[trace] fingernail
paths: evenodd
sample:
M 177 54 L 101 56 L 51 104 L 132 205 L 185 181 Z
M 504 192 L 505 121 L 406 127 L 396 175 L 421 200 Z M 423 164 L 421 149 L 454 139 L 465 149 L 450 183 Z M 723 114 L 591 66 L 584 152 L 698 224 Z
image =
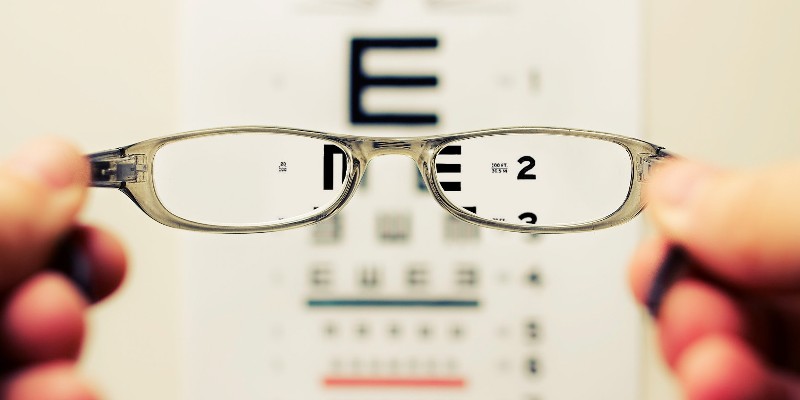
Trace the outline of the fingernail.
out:
M 664 296 L 677 280 L 687 272 L 688 264 L 688 255 L 682 247 L 676 246 L 670 246 L 656 272 L 646 299 L 645 304 L 650 314 L 653 318 L 657 318 Z
M 55 139 L 40 139 L 26 145 L 9 160 L 7 164 L 8 168 L 18 174 L 41 183 L 56 190 L 64 188 L 77 182 L 80 169 L 76 168 L 74 151 L 68 144 Z
M 668 165 L 658 172 L 656 177 L 651 182 L 648 199 L 652 206 L 652 211 L 661 222 L 678 229 L 688 227 L 692 217 L 691 213 L 692 207 L 702 189 L 715 172 L 709 167 L 695 162 L 677 162 L 672 165 Z

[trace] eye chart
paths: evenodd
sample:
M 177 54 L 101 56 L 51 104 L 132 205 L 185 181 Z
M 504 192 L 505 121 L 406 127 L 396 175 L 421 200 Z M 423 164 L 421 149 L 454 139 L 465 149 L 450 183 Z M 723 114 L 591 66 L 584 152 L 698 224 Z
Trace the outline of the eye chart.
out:
M 639 391 L 639 315 L 625 287 L 625 264 L 640 235 L 640 221 L 593 233 L 536 236 L 481 229 L 454 219 L 433 201 L 411 159 L 390 155 L 372 161 L 354 199 L 335 217 L 317 225 L 285 232 L 250 235 L 185 234 L 183 244 L 186 303 L 185 340 L 185 398 L 190 399 L 453 399 L 542 400 L 557 399 L 637 399 Z M 180 89 L 184 130 L 233 125 L 271 125 L 359 135 L 408 136 L 458 132 L 504 126 L 552 126 L 582 128 L 636 136 L 640 130 L 640 5 L 632 0 L 598 2 L 499 0 L 303 0 L 235 1 L 185 0 L 182 4 Z M 573 174 L 592 166 L 577 158 L 567 164 Z M 244 170 L 226 179 L 246 181 L 259 178 Z

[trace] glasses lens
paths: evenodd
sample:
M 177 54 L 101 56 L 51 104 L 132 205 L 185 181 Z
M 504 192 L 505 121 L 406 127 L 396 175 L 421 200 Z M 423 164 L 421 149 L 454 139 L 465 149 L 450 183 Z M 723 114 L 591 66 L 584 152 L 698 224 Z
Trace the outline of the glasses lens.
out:
M 156 152 L 153 164 L 153 178 L 157 196 L 166 209 L 177 216 L 194 222 L 227 226 L 264 225 L 311 215 L 331 205 L 342 194 L 349 168 L 345 151 L 335 143 L 317 138 L 285 134 L 240 133 L 206 136 L 168 143 Z
M 540 134 L 509 134 L 503 135 L 475 137 L 454 142 L 442 149 L 435 158 L 436 177 L 443 195 L 452 203 L 485 219 L 520 225 L 532 224 L 551 227 L 585 223 L 604 218 L 618 209 L 628 197 L 631 180 L 632 162 L 626 149 L 621 145 L 607 141 L 584 137 Z

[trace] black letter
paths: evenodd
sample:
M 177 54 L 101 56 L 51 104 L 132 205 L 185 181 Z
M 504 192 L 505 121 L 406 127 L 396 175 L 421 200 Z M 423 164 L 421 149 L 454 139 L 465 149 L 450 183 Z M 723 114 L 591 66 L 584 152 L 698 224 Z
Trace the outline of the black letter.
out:
M 323 190 L 333 190 L 333 158 L 334 154 L 342 154 L 342 182 L 345 180 L 347 168 L 345 152 L 342 149 L 335 145 L 324 144 L 323 167 Z
M 438 44 L 437 38 L 353 38 L 351 42 L 350 87 L 350 120 L 352 124 L 436 124 L 438 120 L 437 114 L 391 113 L 368 113 L 363 109 L 362 100 L 362 93 L 371 86 L 390 87 L 431 87 L 437 85 L 437 76 L 372 76 L 365 73 L 362 67 L 362 57 L 369 48 L 413 49 L 418 48 L 436 48 Z

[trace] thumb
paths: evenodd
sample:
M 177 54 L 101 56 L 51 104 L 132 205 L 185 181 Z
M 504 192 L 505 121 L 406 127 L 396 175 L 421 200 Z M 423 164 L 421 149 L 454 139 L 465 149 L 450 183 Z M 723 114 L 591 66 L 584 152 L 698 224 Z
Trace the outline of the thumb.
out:
M 43 267 L 59 238 L 72 224 L 85 196 L 89 172 L 87 160 L 71 145 L 54 137 L 35 141 L 27 145 L 7 161 L 0 164 L 0 294 L 38 269 Z
M 800 163 L 787 164 L 753 172 L 734 172 L 718 170 L 692 161 L 675 160 L 658 167 L 644 191 L 652 217 L 668 239 L 685 248 L 693 259 L 715 276 L 738 286 L 757 289 L 800 288 Z

